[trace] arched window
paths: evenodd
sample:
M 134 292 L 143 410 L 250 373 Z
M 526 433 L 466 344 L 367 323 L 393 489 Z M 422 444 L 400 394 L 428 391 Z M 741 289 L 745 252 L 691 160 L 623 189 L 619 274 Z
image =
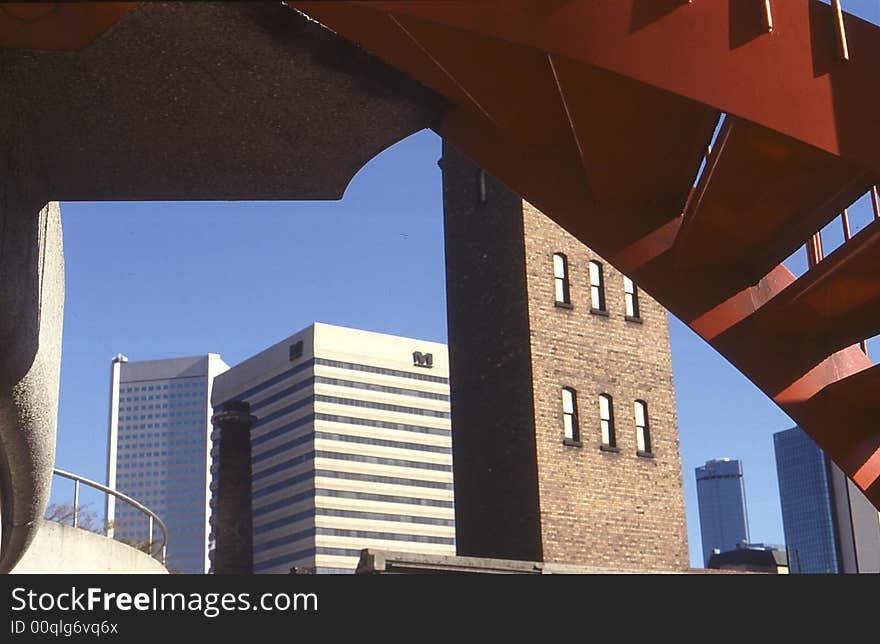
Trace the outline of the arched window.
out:
M 599 399 L 600 426 L 601 430 L 601 438 L 602 446 L 612 448 L 616 448 L 616 440 L 614 424 L 613 404 L 613 400 L 611 396 L 607 394 L 600 394 Z
M 650 454 L 652 450 L 651 444 L 647 405 L 645 401 L 640 400 L 636 400 L 634 404 L 634 412 L 636 429 L 637 449 L 640 454 Z
M 625 312 L 625 317 L 633 319 L 639 319 L 640 315 L 638 297 L 638 291 L 633 281 L 624 275 Z
M 589 267 L 591 305 L 591 310 L 595 312 L 605 312 L 606 308 L 604 282 L 603 267 L 601 263 L 596 261 L 590 261 Z
M 578 424 L 577 403 L 577 398 L 576 391 L 569 387 L 563 387 L 562 392 L 563 426 L 564 432 L 564 438 L 572 442 L 576 443 L 580 441 L 580 437 Z
M 568 269 L 567 259 L 565 255 L 561 253 L 556 253 L 553 257 L 555 292 L 555 300 L 557 304 L 570 305 L 570 295 Z

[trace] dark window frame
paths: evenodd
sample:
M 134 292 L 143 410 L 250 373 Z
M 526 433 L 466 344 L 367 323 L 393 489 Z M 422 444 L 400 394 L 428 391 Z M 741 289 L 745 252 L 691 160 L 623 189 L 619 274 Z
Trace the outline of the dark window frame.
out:
M 636 428 L 637 455 L 645 457 L 653 457 L 653 447 L 651 437 L 650 421 L 648 411 L 648 405 L 646 401 L 642 399 L 637 399 L 634 403 L 634 420 Z M 644 425 L 639 426 L 638 419 L 638 415 L 635 410 L 637 405 L 641 405 L 643 414 Z M 639 448 L 640 429 L 643 432 L 641 436 L 644 449 Z
M 614 418 L 613 396 L 604 392 L 599 394 L 600 448 L 604 451 L 618 451 Z M 607 419 L 602 416 L 602 400 L 607 400 L 608 415 Z M 607 427 L 608 440 L 605 439 L 606 421 Z
M 581 447 L 577 399 L 577 392 L 573 387 L 562 386 L 563 444 L 571 446 Z M 566 411 L 566 393 L 570 394 L 571 404 L 571 412 Z M 570 418 L 571 428 L 571 436 L 567 435 L 566 419 Z
M 563 308 L 572 308 L 570 289 L 570 275 L 568 259 L 564 253 L 556 252 L 553 257 L 554 296 L 555 306 Z M 557 276 L 556 263 L 557 257 L 562 261 L 562 276 Z M 561 294 L 563 299 L 559 299 L 560 283 L 562 292 Z
M 603 315 L 607 315 L 607 303 L 605 289 L 604 264 L 596 260 L 589 260 L 588 276 L 590 289 L 590 312 L 596 314 Z M 594 265 L 597 270 L 596 274 L 597 280 L 594 281 Z
M 624 289 L 625 311 L 625 320 L 635 322 L 642 322 L 639 302 L 638 287 L 632 279 L 624 276 Z M 631 293 L 627 289 L 627 282 L 633 287 Z M 630 308 L 633 312 L 630 313 Z

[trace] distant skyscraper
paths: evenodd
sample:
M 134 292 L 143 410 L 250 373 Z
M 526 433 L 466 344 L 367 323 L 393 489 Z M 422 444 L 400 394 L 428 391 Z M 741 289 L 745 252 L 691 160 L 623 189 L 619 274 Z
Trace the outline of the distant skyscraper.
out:
M 216 379 L 212 402 L 217 410 L 227 401 L 246 401 L 257 420 L 251 430 L 254 573 L 288 573 L 293 566 L 321 573 L 354 573 L 361 549 L 372 548 L 442 555 L 455 555 L 453 488 L 447 346 L 436 343 L 316 323 L 235 366 Z
M 864 495 L 824 453 L 806 433 L 797 427 L 773 434 L 785 538 L 791 573 L 819 573 L 880 572 L 880 514 Z
M 748 523 L 741 461 L 724 458 L 706 461 L 705 465 L 695 468 L 696 476 L 704 565 L 708 565 L 709 560 L 715 548 L 722 552 L 735 550 L 738 544 L 749 542 Z
M 168 527 L 167 564 L 169 569 L 189 573 L 204 573 L 208 571 L 208 560 L 211 409 L 209 403 L 213 378 L 229 368 L 216 353 L 196 357 L 130 362 L 121 354 L 112 360 L 108 457 L 108 485 L 140 501 L 156 513 Z M 106 518 L 112 523 L 116 537 L 140 542 L 147 538 L 147 520 L 141 512 L 125 504 L 116 505 L 114 497 L 107 495 Z M 154 531 L 155 539 L 159 539 L 158 526 Z

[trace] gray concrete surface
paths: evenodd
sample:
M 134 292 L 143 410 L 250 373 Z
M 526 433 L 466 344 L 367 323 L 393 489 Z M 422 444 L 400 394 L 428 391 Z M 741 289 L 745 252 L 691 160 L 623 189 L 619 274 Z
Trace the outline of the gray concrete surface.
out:
M 439 96 L 303 15 L 274 2 L 143 3 L 81 51 L 0 50 L 0 299 L 0 573 L 10 571 L 33 538 L 48 497 L 54 458 L 64 291 L 61 227 L 57 204 L 44 208 L 52 200 L 338 199 L 361 167 L 385 148 L 438 121 L 445 104 Z
M 64 277 L 61 220 L 58 203 L 51 203 L 42 208 L 23 196 L 22 183 L 0 173 L 0 328 L 0 516 L 0 572 L 9 572 L 33 538 L 48 501 L 54 460 L 59 383 L 64 293 Z
M 0 126 L 14 150 L 13 163 L 44 179 L 45 200 L 339 199 L 357 170 L 386 147 L 438 121 L 442 98 L 315 22 L 276 2 L 150 2 L 137 7 L 81 51 L 0 50 Z
M 26 554 L 12 570 L 13 574 L 99 573 L 168 574 L 166 568 L 157 560 L 131 546 L 95 533 L 52 521 L 44 521 Z

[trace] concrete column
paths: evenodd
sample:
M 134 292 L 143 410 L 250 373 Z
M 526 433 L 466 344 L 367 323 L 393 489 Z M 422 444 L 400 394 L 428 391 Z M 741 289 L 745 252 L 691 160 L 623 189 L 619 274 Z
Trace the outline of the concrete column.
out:
M 215 542 L 213 567 L 215 574 L 253 574 L 252 525 L 251 456 L 250 430 L 257 418 L 249 413 L 250 407 L 247 402 L 232 401 L 225 404 L 211 419 L 220 432 L 219 439 L 215 520 Z
M 8 572 L 22 556 L 39 528 L 49 496 L 54 460 L 60 366 L 64 289 L 62 233 L 59 205 L 23 196 L 8 175 L 0 178 L 0 514 L 2 518 L 0 536 L 0 572 Z

